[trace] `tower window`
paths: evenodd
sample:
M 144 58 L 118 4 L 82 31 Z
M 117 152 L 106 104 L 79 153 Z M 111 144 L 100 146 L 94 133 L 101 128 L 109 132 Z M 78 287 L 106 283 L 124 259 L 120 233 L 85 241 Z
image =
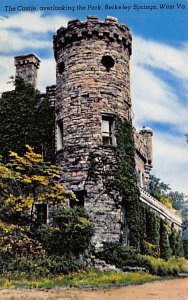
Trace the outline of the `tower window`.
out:
M 65 67 L 65 63 L 63 61 L 59 63 L 58 66 L 58 70 L 61 75 L 64 71 Z
M 114 58 L 113 60 L 112 56 L 108 55 L 103 55 L 102 60 L 101 58 L 101 63 L 102 63 L 104 67 L 107 67 L 105 68 L 109 71 L 112 67 L 113 69 L 113 67 L 115 63 Z
M 57 151 L 62 150 L 63 146 L 63 121 L 61 121 L 57 123 Z
M 102 141 L 104 145 L 110 145 L 115 144 L 114 126 L 114 119 L 111 117 L 106 116 L 102 116 Z

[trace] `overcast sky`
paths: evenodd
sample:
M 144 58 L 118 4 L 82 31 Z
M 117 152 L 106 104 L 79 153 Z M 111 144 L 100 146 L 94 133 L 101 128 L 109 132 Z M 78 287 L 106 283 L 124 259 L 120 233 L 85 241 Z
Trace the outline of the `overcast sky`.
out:
M 120 23 L 126 23 L 133 33 L 133 54 L 131 58 L 131 88 L 134 117 L 133 122 L 137 129 L 141 129 L 143 125 L 152 128 L 154 133 L 154 167 L 152 173 L 170 185 L 172 189 L 188 194 L 188 146 L 185 139 L 185 133 L 188 133 L 188 8 L 188 0 L 182 0 L 179 6 L 174 2 L 168 0 L 164 3 L 172 6 L 164 8 L 160 5 L 163 1 L 155 0 L 146 1 L 140 0 L 139 2 L 131 0 L 120 1 L 98 1 L 88 0 L 72 1 L 68 0 L 60 1 L 45 0 L 45 4 L 39 0 L 30 1 L 32 3 L 29 8 L 29 1 L 21 0 L 10 1 L 11 7 L 7 5 L 7 0 L 1 0 L 0 7 L 0 92 L 12 89 L 11 85 L 7 84 L 10 76 L 15 74 L 13 57 L 20 54 L 35 53 L 41 60 L 41 66 L 39 74 L 39 90 L 44 91 L 46 86 L 55 83 L 55 63 L 53 55 L 52 40 L 53 35 L 60 26 L 66 26 L 68 20 L 78 18 L 83 21 L 87 15 L 98 15 L 102 21 L 108 14 L 117 17 Z M 43 11 L 41 7 L 53 6 L 54 4 L 62 10 Z M 85 6 L 85 10 L 78 10 L 77 5 Z M 36 7 L 37 11 L 25 11 L 32 8 Z M 87 5 L 96 6 L 91 8 Z

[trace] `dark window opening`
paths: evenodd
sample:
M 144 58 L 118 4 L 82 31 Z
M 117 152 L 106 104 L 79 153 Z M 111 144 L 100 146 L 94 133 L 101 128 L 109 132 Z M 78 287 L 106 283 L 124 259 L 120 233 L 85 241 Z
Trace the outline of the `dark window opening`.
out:
M 46 224 L 47 222 L 47 204 L 35 204 L 35 208 L 36 218 L 37 222 L 41 224 Z
M 114 122 L 113 118 L 108 117 L 104 116 L 102 118 L 102 141 L 104 145 L 110 145 L 114 144 L 114 137 L 115 139 L 114 132 Z
M 58 70 L 61 75 L 63 73 L 65 69 L 65 65 L 63 61 L 59 63 L 58 66 Z
M 101 60 L 101 64 L 102 63 L 104 67 L 107 67 L 105 68 L 109 71 L 112 67 L 113 69 L 115 62 L 113 58 L 109 55 L 104 55 Z
M 76 196 L 77 200 L 70 200 L 70 207 L 72 208 L 76 206 L 84 207 L 85 198 L 86 192 L 85 190 L 80 190 L 82 191 L 78 191 L 74 192 Z

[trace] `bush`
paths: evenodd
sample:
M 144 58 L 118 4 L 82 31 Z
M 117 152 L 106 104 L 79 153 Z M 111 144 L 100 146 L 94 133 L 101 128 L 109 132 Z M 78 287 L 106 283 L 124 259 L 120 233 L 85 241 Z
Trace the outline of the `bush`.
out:
M 4 261 L 16 257 L 21 257 L 32 258 L 39 255 L 44 255 L 45 253 L 40 242 L 35 239 L 32 239 L 28 237 L 24 229 L 13 225 L 13 226 L 9 228 L 9 230 L 5 228 L 0 227 L 0 257 L 2 257 Z
M 7 260 L 9 261 L 4 261 L 0 257 L 0 273 L 7 278 L 12 279 L 34 279 L 48 277 L 53 275 L 64 274 L 62 275 L 68 274 L 72 272 L 78 272 L 81 270 L 85 270 L 89 267 L 84 262 L 71 256 L 67 257 L 63 256 L 41 257 L 40 256 L 32 259 L 29 259 L 25 257 L 17 257 Z
M 170 247 L 169 236 L 170 230 L 167 224 L 162 220 L 161 219 L 160 230 L 160 257 L 167 260 L 168 259 L 169 259 L 172 254 L 172 251 Z
M 144 240 L 143 239 L 142 248 L 142 254 L 154 256 L 152 257 L 159 257 L 160 253 L 160 251 L 159 247 L 154 244 L 148 242 Z
M 118 243 L 113 243 L 105 242 L 103 250 L 100 254 L 99 252 L 98 255 L 101 259 L 104 259 L 107 263 L 114 264 L 119 268 L 123 268 L 122 269 L 126 266 L 135 267 L 135 266 L 140 267 L 145 267 L 147 264 L 147 259 L 143 256 L 139 254 L 138 250 L 137 250 L 133 247 L 125 246 Z
M 182 258 L 178 258 L 172 257 L 168 260 L 166 261 L 160 258 L 155 258 L 151 256 L 148 256 L 146 257 L 149 262 L 148 266 L 149 268 L 149 272 L 154 275 L 165 276 L 175 276 L 183 269 L 184 259 Z
M 144 256 L 138 253 L 138 252 L 135 248 L 122 245 L 118 243 L 104 243 L 104 248 L 102 252 L 97 254 L 100 258 L 105 260 L 108 263 L 113 264 L 117 267 L 123 269 L 128 266 L 131 267 L 139 267 L 144 268 L 149 271 L 152 275 L 165 276 L 169 276 L 176 275 L 183 269 L 183 265 L 184 259 L 180 258 L 171 257 L 170 259 L 166 261 L 160 258 L 156 258 L 148 255 Z
M 92 234 L 93 234 L 93 227 L 86 211 L 84 208 L 78 207 L 73 208 L 67 207 L 59 207 L 54 210 L 52 215 L 53 221 L 53 225 L 43 225 L 39 227 L 34 227 L 32 230 L 32 236 L 36 238 L 42 244 L 48 255 L 68 255 L 72 254 L 78 257 L 82 253 L 89 247 Z

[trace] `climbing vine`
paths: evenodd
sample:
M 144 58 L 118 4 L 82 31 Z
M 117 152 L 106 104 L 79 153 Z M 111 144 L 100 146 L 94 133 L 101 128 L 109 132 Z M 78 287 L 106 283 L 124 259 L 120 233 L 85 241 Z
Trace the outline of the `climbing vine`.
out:
M 41 94 L 31 85 L 24 83 L 23 79 L 19 78 L 15 78 L 15 89 L 9 92 L 4 92 L 0 98 L 0 118 L 1 122 L 0 133 L 0 153 L 6 161 L 9 159 L 9 150 L 16 152 L 20 155 L 24 155 L 25 151 L 25 144 L 28 144 L 33 147 L 36 152 L 42 154 L 45 161 L 55 162 L 55 146 L 54 109 L 51 105 L 47 97 Z
M 126 222 L 122 222 L 122 243 L 127 233 L 130 245 L 135 247 L 143 254 L 148 254 L 157 257 L 161 257 L 165 259 L 169 258 L 171 254 L 178 256 L 178 245 L 181 245 L 179 233 L 174 229 L 173 229 L 161 219 L 157 213 L 153 211 L 146 205 L 140 201 L 140 192 L 137 184 L 135 160 L 135 148 L 132 124 L 131 121 L 119 119 L 117 116 L 116 121 L 116 133 L 117 147 L 107 145 L 108 149 L 112 148 L 116 155 L 115 164 L 105 151 L 102 155 L 95 151 L 90 152 L 88 160 L 89 164 L 88 175 L 86 182 L 91 180 L 97 182 L 100 178 L 104 188 L 103 193 L 107 193 L 109 197 L 113 199 L 115 204 L 117 207 L 122 206 Z
M 160 255 L 160 249 L 159 245 L 160 241 L 160 217 L 155 213 L 151 211 L 151 209 L 142 203 L 141 202 L 141 207 L 140 211 L 141 217 L 140 235 L 141 247 L 141 253 L 144 254 L 148 254 L 157 257 L 161 256 Z
M 125 217 L 127 221 L 129 230 L 129 237 L 130 245 L 136 247 L 138 250 L 140 247 L 140 202 L 139 198 L 140 194 L 139 189 L 137 185 L 137 181 L 135 171 L 135 149 L 132 122 L 118 118 L 116 120 L 116 130 L 117 148 L 116 152 L 117 160 L 117 168 L 114 181 L 113 183 L 115 188 L 120 192 L 122 199 L 122 204 L 125 210 Z

